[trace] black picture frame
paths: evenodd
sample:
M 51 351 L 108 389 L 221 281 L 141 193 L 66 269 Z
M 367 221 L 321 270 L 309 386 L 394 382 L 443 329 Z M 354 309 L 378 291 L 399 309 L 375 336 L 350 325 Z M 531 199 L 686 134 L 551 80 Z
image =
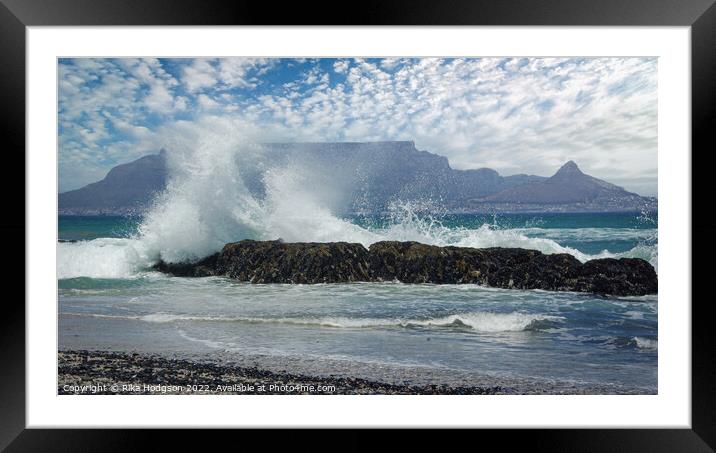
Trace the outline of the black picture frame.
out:
M 33 240 L 25 234 L 25 201 L 15 195 L 25 172 L 10 169 L 24 167 L 25 131 L 25 33 L 28 26 L 105 25 L 458 25 L 691 26 L 692 102 L 692 242 L 699 245 L 692 253 L 692 301 L 669 301 L 675 303 L 692 303 L 692 429 L 638 429 L 521 430 L 507 434 L 498 430 L 484 430 L 479 435 L 481 444 L 489 445 L 493 439 L 506 448 L 521 445 L 535 449 L 593 451 L 712 451 L 716 446 L 716 399 L 713 388 L 716 381 L 715 350 L 712 299 L 706 296 L 705 283 L 709 281 L 710 265 L 698 266 L 713 256 L 716 221 L 703 214 L 697 216 L 697 207 L 707 207 L 711 198 L 708 158 L 716 149 L 713 130 L 716 104 L 716 7 L 713 0 L 457 0 L 449 2 L 364 0 L 345 9 L 339 3 L 271 3 L 240 0 L 232 2 L 175 0 L 0 0 L 0 102 L 3 127 L 7 177 L 0 178 L 0 186 L 6 195 L 6 210 L 1 225 L 6 244 L 16 258 L 8 269 L 7 282 L 18 281 L 32 270 L 19 265 L 20 242 L 14 239 L 24 235 L 25 242 Z M 57 430 L 25 429 L 25 310 L 16 298 L 6 297 L 0 319 L 0 352 L 3 362 L 0 394 L 0 447 L 12 451 L 122 451 L 157 440 L 166 441 L 165 433 L 155 430 Z M 184 431 L 169 434 L 186 449 L 194 445 L 206 445 L 207 437 Z M 368 447 L 371 443 L 362 432 L 339 433 L 345 446 Z M 406 447 L 406 439 L 423 444 L 436 436 L 423 432 L 415 432 L 395 440 L 395 445 Z M 315 443 L 315 433 L 293 433 L 287 436 L 271 436 L 298 445 L 303 441 Z M 210 437 L 212 441 L 225 435 L 214 432 Z M 382 445 L 391 448 L 391 440 Z

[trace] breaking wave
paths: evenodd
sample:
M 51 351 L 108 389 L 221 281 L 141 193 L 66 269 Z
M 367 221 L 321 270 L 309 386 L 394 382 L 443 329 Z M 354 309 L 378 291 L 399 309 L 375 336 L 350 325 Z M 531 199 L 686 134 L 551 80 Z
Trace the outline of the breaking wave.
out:
M 160 313 L 132 316 L 76 313 L 61 313 L 66 316 L 73 316 L 138 320 L 151 323 L 195 322 L 227 322 L 298 325 L 326 327 L 333 328 L 389 328 L 393 327 L 410 328 L 454 328 L 486 333 L 530 331 L 535 331 L 554 327 L 555 323 L 562 322 L 564 318 L 556 316 L 515 312 L 509 313 L 479 312 L 469 312 L 442 317 L 422 319 L 378 318 L 322 317 L 285 317 L 281 318 L 218 316 Z
M 658 349 L 658 340 L 640 337 L 634 337 L 633 340 L 634 345 L 639 349 L 654 350 Z
M 389 224 L 378 228 L 362 227 L 333 213 L 331 206 L 340 188 L 316 182 L 318 178 L 312 169 L 295 163 L 266 168 L 263 172 L 264 197 L 255 197 L 245 184 L 243 162 L 260 162 L 261 147 L 238 144 L 223 137 L 208 136 L 195 139 L 190 146 L 177 146 L 168 156 L 169 178 L 166 190 L 158 196 L 145 215 L 134 236 L 123 239 L 101 239 L 72 243 L 58 243 L 58 277 L 131 278 L 146 270 L 160 258 L 170 262 L 196 260 L 220 249 L 225 243 L 244 239 L 327 242 L 336 241 L 358 242 L 366 246 L 381 240 L 415 241 L 440 246 L 450 245 L 468 247 L 516 247 L 539 250 L 544 253 L 569 253 L 581 261 L 605 257 L 641 257 L 657 266 L 657 245 L 639 245 L 624 253 L 603 252 L 591 255 L 561 244 L 553 232 L 536 238 L 529 229 L 502 229 L 493 225 L 484 225 L 478 228 L 448 228 L 438 218 L 420 215 L 410 204 L 395 204 Z M 570 230 L 566 235 L 578 234 Z

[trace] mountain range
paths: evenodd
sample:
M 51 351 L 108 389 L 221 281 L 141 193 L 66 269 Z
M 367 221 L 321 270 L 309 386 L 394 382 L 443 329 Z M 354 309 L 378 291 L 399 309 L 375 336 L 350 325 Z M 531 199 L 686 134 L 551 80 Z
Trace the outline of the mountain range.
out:
M 252 158 L 251 166 L 242 161 L 242 175 L 247 188 L 258 197 L 265 195 L 264 176 L 266 168 L 291 165 L 310 172 L 313 183 L 329 186 L 337 193 L 348 194 L 336 201 L 332 208 L 347 213 L 370 213 L 383 212 L 395 201 L 420 201 L 450 212 L 600 212 L 656 210 L 658 201 L 652 197 L 643 197 L 617 186 L 583 173 L 573 161 L 567 162 L 551 177 L 521 174 L 504 176 L 489 168 L 458 170 L 451 168 L 446 157 L 417 149 L 412 141 L 395 142 L 301 143 L 269 143 L 261 145 L 262 151 Z M 157 154 L 145 156 L 132 162 L 113 167 L 104 179 L 76 190 L 59 193 L 59 214 L 124 214 L 141 212 L 155 195 L 163 190 L 168 180 L 167 152 L 163 150 Z

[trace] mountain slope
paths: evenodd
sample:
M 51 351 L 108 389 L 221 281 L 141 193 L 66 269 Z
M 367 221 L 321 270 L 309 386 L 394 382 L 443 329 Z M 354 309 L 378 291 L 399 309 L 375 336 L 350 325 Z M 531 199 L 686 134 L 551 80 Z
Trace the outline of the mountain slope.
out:
M 569 203 L 592 202 L 599 199 L 610 200 L 622 198 L 640 197 L 620 187 L 588 175 L 584 174 L 572 160 L 562 166 L 553 176 L 545 180 L 531 183 L 507 189 L 485 197 L 483 201 L 507 203 L 564 204 Z
M 342 212 L 373 212 L 386 210 L 392 201 L 430 201 L 451 208 L 510 187 L 544 179 L 538 176 L 520 175 L 505 177 L 490 169 L 455 170 L 450 167 L 447 158 L 425 151 L 417 150 L 413 142 L 396 142 L 298 143 L 263 143 L 261 152 L 254 155 L 251 162 L 240 161 L 244 183 L 255 196 L 262 197 L 265 193 L 263 178 L 266 169 L 289 166 L 311 175 L 311 184 L 324 186 L 342 195 L 332 207 Z M 59 195 L 60 214 L 126 213 L 142 210 L 156 193 L 164 189 L 167 180 L 166 155 L 163 150 L 159 155 L 151 155 L 113 168 L 102 181 Z
M 71 213 L 125 213 L 145 207 L 154 195 L 165 188 L 167 179 L 166 152 L 162 150 L 159 154 L 145 156 L 130 163 L 119 165 L 111 169 L 103 180 L 88 185 L 82 188 L 58 194 L 58 201 L 60 212 Z
M 314 188 L 322 188 L 327 206 L 339 214 L 385 212 L 394 201 L 423 203 L 453 212 L 615 211 L 656 209 L 656 199 L 643 197 L 583 173 L 572 160 L 549 178 L 524 174 L 505 177 L 488 168 L 465 170 L 453 170 L 445 157 L 416 149 L 413 142 L 340 143 L 269 143 L 251 157 L 237 162 L 241 167 L 243 182 L 251 193 L 259 199 L 265 195 L 264 175 L 269 168 L 292 168 L 296 174 L 307 175 L 307 184 Z M 155 195 L 166 187 L 168 176 L 166 151 L 114 167 L 103 180 L 72 191 L 59 194 L 59 213 L 64 214 L 121 214 L 132 213 L 143 210 Z

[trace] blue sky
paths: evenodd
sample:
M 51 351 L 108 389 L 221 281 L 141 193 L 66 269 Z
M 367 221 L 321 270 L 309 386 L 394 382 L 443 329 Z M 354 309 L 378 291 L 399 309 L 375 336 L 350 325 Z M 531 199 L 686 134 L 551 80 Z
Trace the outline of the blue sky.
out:
M 549 176 L 568 160 L 574 160 L 586 172 L 647 196 L 657 194 L 657 60 L 653 58 L 523 58 L 287 59 L 263 58 L 139 59 L 80 59 L 59 59 L 59 191 L 71 190 L 101 179 L 111 167 L 176 145 L 178 137 L 194 137 L 203 131 L 221 129 L 223 134 L 241 134 L 251 141 L 342 141 L 413 140 L 418 148 L 446 156 L 455 169 L 491 167 L 503 174 L 527 173 Z

